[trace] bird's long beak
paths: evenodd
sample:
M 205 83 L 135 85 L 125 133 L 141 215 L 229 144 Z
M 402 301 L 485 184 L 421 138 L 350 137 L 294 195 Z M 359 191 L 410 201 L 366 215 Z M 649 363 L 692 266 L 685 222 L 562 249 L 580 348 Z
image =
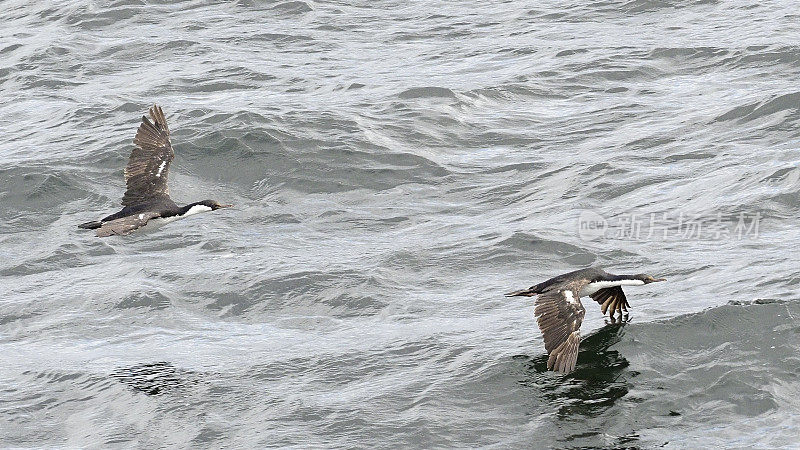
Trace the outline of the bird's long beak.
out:
M 223 204 L 219 206 L 222 208 L 227 208 L 232 207 L 235 205 L 231 204 Z
M 657 282 L 666 281 L 666 279 L 664 278 L 657 278 L 659 279 L 655 279 L 651 282 Z

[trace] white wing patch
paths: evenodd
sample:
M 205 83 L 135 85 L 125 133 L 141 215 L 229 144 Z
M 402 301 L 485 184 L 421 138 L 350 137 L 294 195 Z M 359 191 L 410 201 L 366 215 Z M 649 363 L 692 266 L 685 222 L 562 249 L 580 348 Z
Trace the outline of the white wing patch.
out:
M 568 303 L 572 304 L 576 304 L 578 303 L 574 297 L 573 294 L 571 290 L 564 290 L 560 292 L 564 297 Z
M 159 167 L 159 168 L 155 176 L 158 177 L 160 177 L 165 167 L 167 162 L 165 161 L 163 161 Z
M 138 216 L 139 220 L 142 220 L 144 218 L 144 214 L 139 214 Z

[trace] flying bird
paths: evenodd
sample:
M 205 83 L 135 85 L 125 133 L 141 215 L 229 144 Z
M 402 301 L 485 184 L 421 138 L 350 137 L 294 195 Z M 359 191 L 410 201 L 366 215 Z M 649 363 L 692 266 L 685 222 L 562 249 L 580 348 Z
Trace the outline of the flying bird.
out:
M 547 369 L 565 373 L 571 372 L 576 366 L 580 336 L 579 330 L 586 311 L 580 301 L 580 297 L 589 296 L 600 305 L 602 313 L 608 312 L 612 319 L 616 312 L 628 311 L 629 304 L 621 286 L 632 286 L 648 284 L 666 280 L 662 278 L 658 279 L 646 274 L 626 275 L 614 275 L 606 272 L 599 268 L 587 268 L 560 275 L 526 289 L 508 293 L 506 297 L 517 296 L 537 296 L 534 313 L 543 336 L 545 348 L 549 355 L 547 363 Z
M 105 237 L 113 235 L 126 235 L 150 222 L 163 223 L 169 222 L 198 213 L 233 206 L 226 204 L 221 204 L 214 200 L 204 200 L 180 207 L 170 198 L 167 183 L 170 163 L 175 158 L 164 113 L 159 106 L 154 105 L 149 110 L 150 120 L 144 115 L 133 142 L 135 144 L 124 172 L 127 188 L 122 200 L 123 209 L 98 221 L 92 221 L 78 225 L 79 228 L 94 229 L 98 237 Z

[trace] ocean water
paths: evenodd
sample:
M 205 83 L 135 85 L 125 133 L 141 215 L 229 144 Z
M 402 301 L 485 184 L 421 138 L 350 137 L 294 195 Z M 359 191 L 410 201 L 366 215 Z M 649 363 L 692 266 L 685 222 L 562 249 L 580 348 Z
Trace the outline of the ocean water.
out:
M 643 0 L 517 2 L 313 1 L 91 1 L 39 2 L 0 0 L 0 385 L 0 445 L 11 447 L 247 447 L 746 448 L 800 447 L 800 226 L 800 15 L 794 2 Z M 125 187 L 122 174 L 141 115 L 156 102 L 166 111 L 176 155 L 170 171 L 171 196 L 181 204 L 209 198 L 237 205 L 124 237 L 101 239 L 75 225 L 116 212 Z M 632 308 L 626 322 L 611 323 L 588 298 L 577 370 L 566 376 L 549 372 L 531 298 L 502 296 L 562 273 L 596 264 L 613 273 L 651 273 L 669 281 L 626 290 Z

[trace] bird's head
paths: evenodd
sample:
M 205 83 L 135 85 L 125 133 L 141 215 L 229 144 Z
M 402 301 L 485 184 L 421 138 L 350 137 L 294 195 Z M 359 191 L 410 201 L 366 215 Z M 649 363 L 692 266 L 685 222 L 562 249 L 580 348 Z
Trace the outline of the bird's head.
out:
M 640 280 L 644 282 L 644 284 L 648 284 L 656 282 L 666 281 L 666 279 L 664 278 L 654 278 L 653 276 L 646 274 L 636 274 L 638 275 L 634 275 L 634 279 Z

